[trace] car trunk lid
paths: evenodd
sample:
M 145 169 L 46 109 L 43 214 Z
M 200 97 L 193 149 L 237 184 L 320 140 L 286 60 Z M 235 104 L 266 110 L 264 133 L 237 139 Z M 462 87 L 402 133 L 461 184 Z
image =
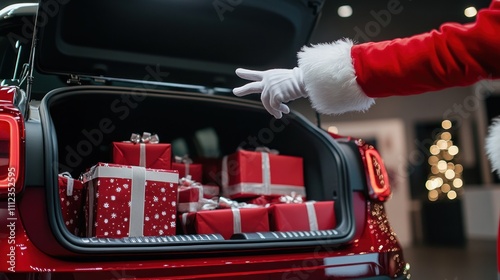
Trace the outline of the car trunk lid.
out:
M 261 69 L 275 67 L 293 67 L 296 63 L 296 54 L 307 41 L 319 17 L 323 1 L 301 0 L 284 0 L 269 2 L 264 0 L 240 1 L 217 0 L 213 1 L 138 1 L 117 1 L 79 0 L 63 1 L 41 0 L 38 15 L 38 38 L 35 64 L 39 72 L 71 76 L 75 79 L 82 77 L 117 78 L 130 80 L 199 85 L 212 88 L 217 87 L 232 88 L 242 82 L 233 72 L 238 67 Z

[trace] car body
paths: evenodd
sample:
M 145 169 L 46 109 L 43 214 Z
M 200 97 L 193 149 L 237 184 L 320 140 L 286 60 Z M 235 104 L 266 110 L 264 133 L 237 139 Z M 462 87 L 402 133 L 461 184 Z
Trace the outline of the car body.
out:
M 405 261 L 401 247 L 385 213 L 384 203 L 390 196 L 390 186 L 383 162 L 375 148 L 362 140 L 328 133 L 294 111 L 279 120 L 272 118 L 257 99 L 233 97 L 230 89 L 241 82 L 234 74 L 235 67 L 288 67 L 294 63 L 296 51 L 306 42 L 321 12 L 322 1 L 281 0 L 270 4 L 266 1 L 126 1 L 43 0 L 39 3 L 13 5 L 2 10 L 0 21 L 3 83 L 0 92 L 1 163 L 0 168 L 0 223 L 1 233 L 0 274 L 3 279 L 349 279 L 409 279 L 409 264 Z M 58 175 L 66 171 L 76 178 L 96 162 L 108 160 L 110 142 L 126 138 L 135 131 L 157 131 L 167 143 L 181 139 L 190 152 L 205 157 L 219 157 L 243 146 L 255 147 L 262 144 L 304 159 L 304 174 L 308 200 L 335 200 L 336 227 L 330 230 L 244 233 L 228 240 L 216 235 L 191 235 L 102 238 L 75 235 L 67 230 L 62 216 L 58 190 Z M 218 138 L 216 150 L 208 139 Z M 260 42 L 247 39 L 258 35 Z

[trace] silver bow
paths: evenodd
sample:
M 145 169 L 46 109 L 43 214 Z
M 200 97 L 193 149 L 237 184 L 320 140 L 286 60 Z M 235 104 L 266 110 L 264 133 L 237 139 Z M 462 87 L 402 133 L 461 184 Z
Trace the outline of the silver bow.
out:
M 279 201 L 282 203 L 304 203 L 302 195 L 298 195 L 296 192 L 292 192 L 290 195 L 286 195 L 279 197 Z
M 157 134 L 152 134 L 148 132 L 143 132 L 143 134 L 142 135 L 134 133 L 132 133 L 130 140 L 131 142 L 136 144 L 143 143 L 158 144 L 159 142 L 159 138 Z

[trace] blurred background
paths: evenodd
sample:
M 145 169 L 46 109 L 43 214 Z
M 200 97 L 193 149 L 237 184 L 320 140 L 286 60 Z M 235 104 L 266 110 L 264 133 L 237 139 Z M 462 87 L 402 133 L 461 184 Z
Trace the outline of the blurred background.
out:
M 407 97 L 393 97 L 378 99 L 371 109 L 363 113 L 350 113 L 338 116 L 317 116 L 311 108 L 308 100 L 293 101 L 292 107 L 322 127 L 338 134 L 364 138 L 376 145 L 381 153 L 390 174 L 393 196 L 387 206 L 391 223 L 405 247 L 408 258 L 418 268 L 413 271 L 417 279 L 497 279 L 495 250 L 500 209 L 500 186 L 498 178 L 492 173 L 484 151 L 484 141 L 491 119 L 500 114 L 500 82 L 485 81 L 469 87 L 459 87 Z M 475 20 L 476 11 L 489 6 L 490 1 L 478 0 L 462 1 L 399 0 L 367 1 L 352 0 L 336 1 L 327 0 L 318 26 L 311 39 L 311 43 L 323 43 L 345 38 L 354 39 L 358 42 L 378 41 L 414 35 L 436 29 L 445 22 L 469 23 Z

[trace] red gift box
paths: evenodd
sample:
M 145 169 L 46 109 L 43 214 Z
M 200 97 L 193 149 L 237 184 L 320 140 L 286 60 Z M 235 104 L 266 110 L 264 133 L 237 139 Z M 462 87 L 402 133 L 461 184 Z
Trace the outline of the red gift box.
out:
M 63 173 L 58 176 L 59 193 L 61 208 L 62 213 L 64 222 L 68 230 L 75 235 L 79 236 L 81 231 L 81 221 L 83 212 L 83 185 L 82 181 L 73 178 L 68 174 Z
M 205 192 L 208 188 L 188 178 L 181 178 L 179 183 L 178 196 L 178 212 L 195 212 L 204 209 L 214 209 L 219 207 L 218 200 L 211 200 L 215 196 L 210 196 L 210 198 L 205 198 Z M 216 191 L 212 190 L 213 194 Z M 210 187 L 215 187 L 213 186 L 207 186 Z
M 171 165 L 171 169 L 176 170 L 179 172 L 179 177 L 181 178 L 190 176 L 190 179 L 197 182 L 202 182 L 202 164 L 197 163 L 193 163 L 192 160 L 186 157 L 179 157 L 175 156 L 175 160 Z
M 171 144 L 167 143 L 157 143 L 156 141 L 142 142 L 138 143 L 137 141 L 125 141 L 121 142 L 112 142 L 113 147 L 112 152 L 113 163 L 124 165 L 130 165 L 156 169 L 160 169 L 171 170 Z M 134 135 L 138 135 L 134 133 L 132 137 L 134 140 Z
M 336 221 L 334 209 L 334 201 L 327 201 L 313 202 L 283 204 L 274 204 L 269 207 L 270 227 L 272 231 L 304 231 L 335 229 Z
M 220 234 L 226 239 L 230 239 L 233 234 L 238 233 L 263 232 L 269 231 L 269 227 L 268 212 L 266 208 L 233 208 L 229 209 L 223 209 L 199 211 L 200 212 L 183 213 L 180 218 L 184 233 L 189 234 Z
M 102 163 L 98 163 L 84 174 L 84 182 L 88 190 L 87 195 L 87 236 L 103 237 L 150 236 L 175 235 L 176 226 L 178 175 L 177 171 L 144 168 L 144 167 Z
M 223 158 L 222 167 L 222 179 L 223 195 L 232 198 L 241 198 L 252 197 L 260 195 L 288 195 L 294 193 L 305 197 L 305 192 L 303 172 L 303 159 L 298 157 L 262 152 L 240 150 Z
M 196 185 L 198 186 L 193 186 L 185 188 L 179 188 L 178 193 L 178 206 L 177 210 L 182 213 L 185 212 L 195 212 L 199 210 L 201 206 L 200 201 L 203 197 L 202 188 L 201 190 L 201 185 Z

